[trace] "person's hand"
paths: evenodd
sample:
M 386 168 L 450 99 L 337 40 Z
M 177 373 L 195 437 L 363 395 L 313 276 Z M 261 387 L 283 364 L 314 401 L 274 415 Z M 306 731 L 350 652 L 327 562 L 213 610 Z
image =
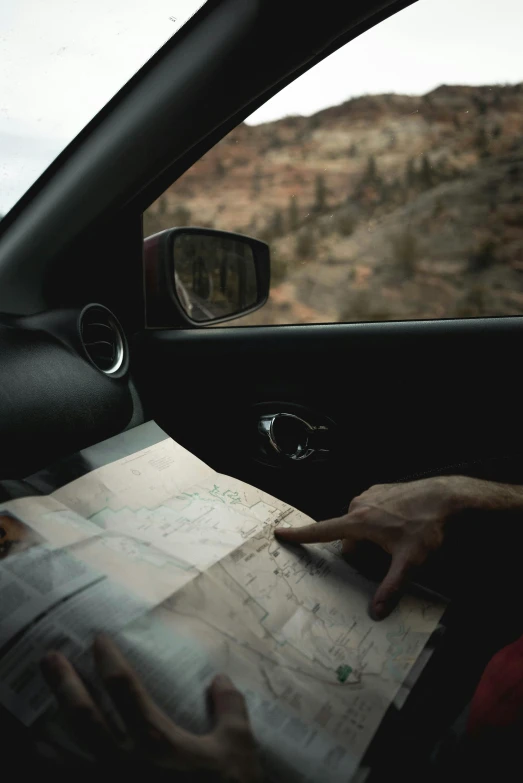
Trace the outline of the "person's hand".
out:
M 486 484 L 478 480 L 457 476 L 424 479 L 407 483 L 375 485 L 351 501 L 348 512 L 344 516 L 297 528 L 277 528 L 274 533 L 282 540 L 302 544 L 341 540 L 344 554 L 352 553 L 358 541 L 368 540 L 378 545 L 392 556 L 389 570 L 377 590 L 371 604 L 371 614 L 376 619 L 384 619 L 394 608 L 413 569 L 424 563 L 430 553 L 442 544 L 445 523 L 454 513 L 464 506 L 464 497 L 473 497 L 471 484 Z
M 49 652 L 42 661 L 43 674 L 84 750 L 107 767 L 111 762 L 123 767 L 126 762 L 145 764 L 145 772 L 189 772 L 190 779 L 222 781 L 233 783 L 258 783 L 261 779 L 256 743 L 250 726 L 244 698 L 225 675 L 216 676 L 209 688 L 216 726 L 207 735 L 195 735 L 179 727 L 153 702 L 139 679 L 115 644 L 107 636 L 99 636 L 94 645 L 95 663 L 103 683 L 125 727 L 125 736 L 121 737 L 109 724 L 70 662 L 59 652 Z M 173 781 L 179 780 L 175 774 Z

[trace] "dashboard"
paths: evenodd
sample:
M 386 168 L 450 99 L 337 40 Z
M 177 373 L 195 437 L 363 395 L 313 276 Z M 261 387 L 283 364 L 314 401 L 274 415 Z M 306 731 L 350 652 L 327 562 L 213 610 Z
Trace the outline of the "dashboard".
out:
M 21 478 L 59 458 L 103 440 L 143 421 L 141 404 L 128 372 L 129 351 L 125 335 L 115 316 L 104 305 L 92 304 L 83 308 L 55 310 L 34 316 L 22 317 L 0 316 L 0 327 L 0 480 Z

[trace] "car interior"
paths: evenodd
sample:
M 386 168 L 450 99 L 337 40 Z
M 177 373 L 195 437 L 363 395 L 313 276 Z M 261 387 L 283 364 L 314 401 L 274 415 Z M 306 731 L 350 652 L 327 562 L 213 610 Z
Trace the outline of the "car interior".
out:
M 149 420 L 218 471 L 244 480 L 291 504 L 317 520 L 343 514 L 352 498 L 373 484 L 398 481 L 518 454 L 523 437 L 519 367 L 523 316 L 362 323 L 343 323 L 232 327 L 224 310 L 211 329 L 203 326 L 197 306 L 189 317 L 180 305 L 185 284 L 166 281 L 167 248 L 143 240 L 142 217 L 147 207 L 215 144 L 278 91 L 347 42 L 409 5 L 411 1 L 361 0 L 348 4 L 325 0 L 318 16 L 294 0 L 283 5 L 272 0 L 208 0 L 183 28 L 159 50 L 59 156 L 0 223 L 0 473 L 5 494 L 14 480 L 21 480 L 52 463 Z M 262 306 L 269 293 L 269 246 L 253 237 L 251 245 L 258 281 L 239 309 L 245 313 Z M 184 230 L 174 228 L 164 242 L 182 241 Z M 208 240 L 219 239 L 220 232 L 209 232 Z
M 287 83 L 353 37 L 408 4 L 404 3 L 356 3 L 348 9 L 332 2 L 321 20 L 300 18 L 300 35 L 293 35 L 299 5 L 290 3 L 275 25 L 273 2 L 207 2 L 188 24 L 161 49 L 57 159 L 0 224 L 0 308 L 2 312 L 2 474 L 5 479 L 22 477 L 55 460 L 152 417 L 172 436 L 218 470 L 252 482 L 319 519 L 343 511 L 351 497 L 372 483 L 397 480 L 443 467 L 512 453 L 521 441 L 517 358 L 522 322 L 519 317 L 385 323 L 246 327 L 187 328 L 173 307 L 170 322 L 157 329 L 145 322 L 141 219 L 145 207 L 220 138 Z M 299 413 L 315 427 L 330 422 L 327 448 L 311 460 L 267 459 L 258 426 L 259 417 L 269 414 Z M 123 372 L 107 375 L 87 360 L 78 322 L 82 309 L 95 302 L 109 309 L 122 325 L 130 353 Z

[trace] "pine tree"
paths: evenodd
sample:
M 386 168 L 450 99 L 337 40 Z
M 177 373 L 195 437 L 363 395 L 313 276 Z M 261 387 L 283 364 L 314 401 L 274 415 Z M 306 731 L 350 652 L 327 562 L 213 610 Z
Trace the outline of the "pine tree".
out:
M 279 209 L 275 209 L 272 216 L 270 223 L 271 233 L 274 238 L 282 237 L 285 232 L 283 216 Z
M 432 187 L 435 183 L 434 172 L 430 163 L 427 156 L 423 153 L 420 171 L 418 177 L 419 177 L 419 181 L 422 187 L 428 189 Z
M 327 189 L 325 184 L 325 180 L 322 174 L 317 174 L 315 182 L 315 194 L 313 207 L 313 211 L 317 212 L 321 212 L 326 208 L 327 202 Z
M 478 131 L 476 137 L 476 146 L 481 157 L 485 157 L 489 155 L 489 137 L 484 126 L 481 126 Z
M 262 181 L 263 175 L 260 166 L 257 166 L 253 174 L 251 188 L 251 194 L 253 198 L 259 195 L 261 191 L 262 187 Z
M 370 155 L 368 159 L 367 166 L 364 175 L 364 181 L 370 183 L 374 183 L 379 179 L 378 170 L 377 164 L 374 155 Z
M 296 243 L 296 254 L 298 258 L 303 259 L 312 260 L 316 249 L 316 243 L 314 234 L 310 226 L 306 226 L 301 229 L 297 236 Z
M 215 166 L 215 176 L 220 179 L 224 177 L 226 173 L 226 169 L 224 163 L 219 157 L 216 161 Z
M 289 200 L 288 215 L 288 219 L 289 231 L 293 232 L 298 228 L 299 222 L 299 210 L 298 201 L 295 196 L 291 196 Z
M 167 212 L 168 203 L 166 194 L 164 193 L 158 200 L 158 215 L 165 215 Z
M 405 179 L 407 187 L 413 187 L 417 184 L 418 180 L 418 175 L 416 171 L 413 158 L 409 158 L 407 162 Z
M 258 232 L 260 239 L 267 242 L 282 237 L 285 231 L 283 216 L 279 209 L 275 209 L 272 214 L 267 220 L 264 227 Z

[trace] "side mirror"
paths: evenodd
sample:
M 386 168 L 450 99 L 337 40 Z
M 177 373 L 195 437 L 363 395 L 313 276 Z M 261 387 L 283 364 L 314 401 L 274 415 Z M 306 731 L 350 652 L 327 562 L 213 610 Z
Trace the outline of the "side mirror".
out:
M 270 281 L 270 258 L 268 245 L 262 241 L 238 234 L 210 229 L 193 227 L 167 229 L 144 240 L 144 255 L 147 326 L 167 327 L 181 324 L 208 325 L 233 319 L 259 309 L 268 300 Z

